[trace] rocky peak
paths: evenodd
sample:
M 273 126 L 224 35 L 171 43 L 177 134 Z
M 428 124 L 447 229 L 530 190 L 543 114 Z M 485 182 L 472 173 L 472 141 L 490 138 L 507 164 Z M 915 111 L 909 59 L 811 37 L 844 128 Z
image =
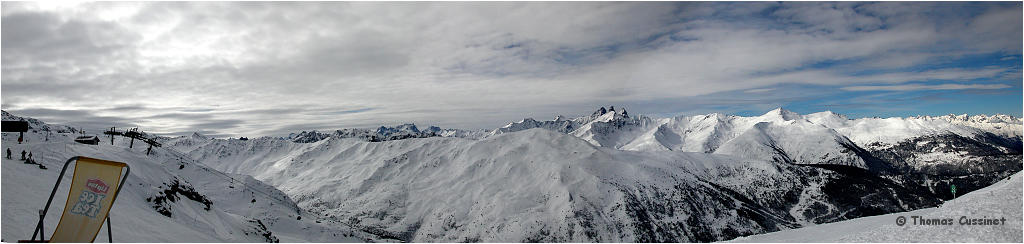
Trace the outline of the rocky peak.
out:
M 593 116 L 600 116 L 608 112 L 605 107 L 602 106 L 596 111 L 591 115 Z

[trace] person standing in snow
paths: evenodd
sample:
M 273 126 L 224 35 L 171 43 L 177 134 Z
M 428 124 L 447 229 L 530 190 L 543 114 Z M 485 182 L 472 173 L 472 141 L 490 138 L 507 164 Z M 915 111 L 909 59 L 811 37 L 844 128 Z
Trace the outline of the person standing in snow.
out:
M 30 152 L 29 151 L 27 161 L 30 162 L 35 162 L 33 161 L 32 160 L 32 153 Z
M 11 155 L 12 153 L 9 147 L 6 151 L 6 157 L 7 159 L 11 159 Z
M 25 155 L 26 157 L 26 152 L 23 150 L 21 153 L 21 160 L 25 160 L 26 159 Z

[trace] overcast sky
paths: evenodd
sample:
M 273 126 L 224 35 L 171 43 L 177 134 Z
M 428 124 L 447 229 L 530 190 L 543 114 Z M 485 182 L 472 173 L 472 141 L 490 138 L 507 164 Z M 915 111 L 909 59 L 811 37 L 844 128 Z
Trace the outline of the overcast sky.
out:
M 760 114 L 779 106 L 801 113 L 829 110 L 855 117 L 996 113 L 1022 115 L 1022 8 L 1020 2 L 959 2 L 816 3 L 808 2 L 674 3 L 668 2 L 586 3 L 502 2 L 384 3 L 362 2 L 212 3 L 38 3 L 2 2 L 2 109 L 18 115 L 95 128 L 136 125 L 149 132 L 175 136 L 196 131 L 217 136 L 284 135 L 302 130 L 371 127 L 404 123 L 471 129 L 493 128 L 527 117 L 547 120 L 557 115 L 583 115 L 608 104 L 659 117 L 717 112 L 745 115 Z

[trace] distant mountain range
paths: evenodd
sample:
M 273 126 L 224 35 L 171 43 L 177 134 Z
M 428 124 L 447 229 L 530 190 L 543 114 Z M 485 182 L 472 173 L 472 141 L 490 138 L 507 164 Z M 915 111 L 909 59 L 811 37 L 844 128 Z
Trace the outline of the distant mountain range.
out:
M 949 184 L 956 184 L 962 194 L 988 185 L 1021 170 L 1021 119 L 1005 115 L 851 119 L 829 112 L 802 115 L 779 108 L 758 116 L 748 117 L 719 114 L 657 118 L 631 114 L 620 108 L 601 108 L 587 116 L 540 121 L 528 118 L 493 130 L 475 131 L 436 128 L 419 130 L 415 125 L 298 133 L 286 138 L 260 138 L 248 141 L 189 137 L 166 139 L 165 144 L 221 171 L 250 175 L 281 189 L 308 210 L 332 217 L 372 233 L 404 241 L 714 241 L 871 215 L 913 210 L 937 205 L 950 197 Z

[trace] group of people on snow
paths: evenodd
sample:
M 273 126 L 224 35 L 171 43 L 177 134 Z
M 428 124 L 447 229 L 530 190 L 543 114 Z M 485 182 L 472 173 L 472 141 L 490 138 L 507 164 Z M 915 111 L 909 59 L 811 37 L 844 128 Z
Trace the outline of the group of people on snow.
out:
M 21 155 L 21 160 L 25 161 L 27 163 L 34 163 L 34 161 L 32 158 L 32 153 L 30 152 L 27 153 L 27 158 L 26 155 L 26 151 L 24 150 L 22 150 Z M 6 151 L 6 158 L 8 159 L 12 159 L 12 152 L 10 148 L 9 147 Z

